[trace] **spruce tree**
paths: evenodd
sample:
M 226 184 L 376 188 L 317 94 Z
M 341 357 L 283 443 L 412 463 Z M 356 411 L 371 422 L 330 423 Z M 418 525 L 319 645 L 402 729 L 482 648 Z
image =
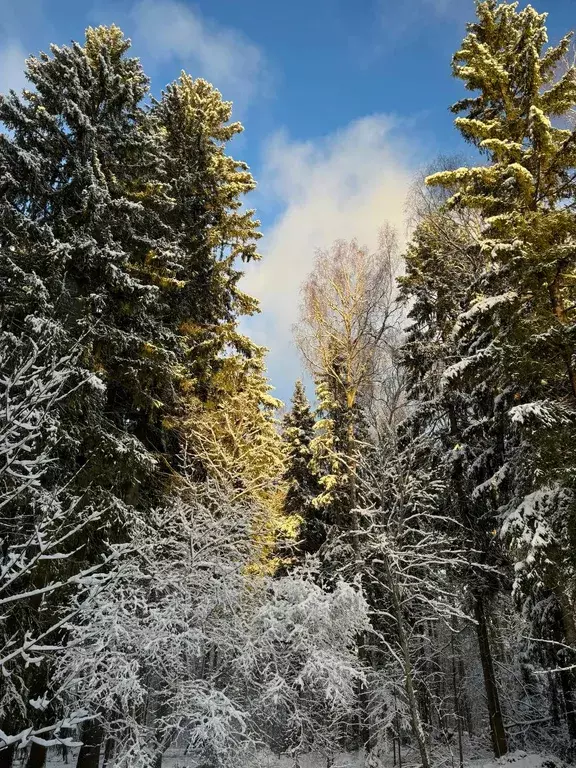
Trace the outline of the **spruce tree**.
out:
M 320 493 L 318 479 L 312 470 L 313 453 L 311 448 L 314 437 L 315 420 L 302 383 L 299 379 L 295 384 L 291 410 L 284 416 L 282 434 L 285 446 L 286 458 L 286 468 L 284 474 L 284 479 L 287 485 L 283 508 L 286 515 L 298 516 L 301 520 L 299 530 L 297 549 L 299 554 L 314 554 L 319 550 L 325 539 L 326 531 L 318 509 L 314 505 L 314 500 Z
M 137 274 L 138 262 L 144 263 L 152 240 L 163 230 L 158 218 L 148 213 L 141 200 L 155 189 L 151 175 L 154 142 L 144 127 L 144 114 L 139 106 L 149 86 L 137 60 L 125 57 L 130 44 L 116 27 L 87 30 L 85 46 L 76 43 L 27 60 L 27 76 L 36 90 L 1 97 L 0 119 L 10 131 L 0 137 L 3 230 L 0 234 L 4 274 L 11 277 L 4 284 L 5 326 L 18 331 L 28 316 L 44 311 L 63 327 L 63 345 L 80 344 L 83 364 L 92 369 L 101 382 L 100 403 L 82 402 L 63 416 L 62 464 L 75 474 L 77 485 L 95 487 L 124 503 L 135 498 L 156 464 L 137 437 L 144 436 L 141 425 L 154 407 L 146 385 L 152 365 L 159 365 L 145 350 L 150 337 L 149 308 L 157 293 L 156 288 Z M 46 295 L 45 308 L 34 306 L 33 298 L 21 293 L 19 303 L 11 299 L 11 285 L 22 271 L 42 282 Z
M 232 104 L 223 100 L 219 91 L 204 80 L 193 78 L 183 73 L 179 80 L 168 86 L 160 100 L 154 103 L 151 114 L 162 143 L 163 179 L 172 204 L 163 219 L 171 230 L 169 280 L 163 301 L 163 311 L 176 335 L 178 360 L 190 370 L 192 393 L 204 400 L 210 399 L 210 377 L 220 369 L 223 351 L 228 347 L 248 357 L 252 354 L 252 345 L 236 328 L 238 316 L 257 312 L 257 302 L 239 290 L 238 282 L 242 274 L 237 265 L 238 260 L 245 262 L 260 258 L 255 247 L 260 235 L 253 210 L 242 208 L 242 198 L 256 186 L 246 164 L 235 160 L 225 153 L 227 143 L 244 130 L 240 123 L 231 121 Z M 160 253 L 154 253 L 153 260 L 161 259 Z
M 51 53 L 29 58 L 26 73 L 34 88 L 0 98 L 0 119 L 8 130 L 0 136 L 0 218 L 0 309 L 3 329 L 17 336 L 51 324 L 56 352 L 77 350 L 75 380 L 88 377 L 90 385 L 75 389 L 74 396 L 58 403 L 58 435 L 49 477 L 80 497 L 73 510 L 81 517 L 96 502 L 107 510 L 98 525 L 98 535 L 79 542 L 78 557 L 89 563 L 100 560 L 107 541 L 129 540 L 132 521 L 165 500 L 165 493 L 177 484 L 184 424 L 197 403 L 216 402 L 221 395 L 216 377 L 224 374 L 231 347 L 239 360 L 259 369 L 262 358 L 236 327 L 239 314 L 255 311 L 255 302 L 237 290 L 240 273 L 234 262 L 256 258 L 257 223 L 251 210 L 241 210 L 241 196 L 255 185 L 245 165 L 225 155 L 225 143 L 242 130 L 238 123 L 227 124 L 231 108 L 209 84 L 183 76 L 151 110 L 145 108 L 149 84 L 137 59 L 128 57 L 130 43 L 115 26 L 87 30 L 85 45 L 52 46 Z M 98 729 L 90 736 L 94 749 L 82 749 L 80 764 L 97 760 L 100 749 Z M 264 386 L 258 389 L 256 410 L 267 407 Z
M 350 567 L 355 575 L 359 563 L 358 559 L 361 524 L 359 508 L 368 502 L 363 481 L 363 473 L 371 471 L 369 466 L 372 447 L 360 399 L 349 405 L 345 369 L 337 358 L 332 363 L 330 371 L 317 377 L 316 388 L 317 407 L 314 438 L 311 443 L 312 458 L 311 469 L 317 478 L 319 493 L 312 502 L 326 530 L 327 547 L 323 555 L 323 565 L 328 572 L 334 573 L 337 567 Z
M 519 11 L 518 4 L 488 1 L 477 3 L 478 21 L 468 26 L 468 33 L 453 61 L 453 71 L 475 95 L 455 104 L 456 124 L 462 135 L 488 157 L 488 164 L 435 173 L 427 183 L 442 186 L 452 193 L 448 206 L 478 210 L 484 222 L 480 243 L 482 270 L 470 288 L 453 329 L 456 352 L 453 365 L 443 373 L 449 390 L 461 397 L 485 403 L 481 419 L 474 424 L 476 446 L 483 444 L 476 462 L 484 467 L 484 481 L 475 488 L 475 496 L 493 507 L 500 533 L 510 544 L 516 564 L 515 592 L 535 631 L 543 622 L 539 612 L 551 596 L 562 618 L 562 640 L 576 648 L 575 616 L 576 588 L 573 530 L 576 511 L 573 457 L 561 447 L 574 442 L 576 383 L 574 372 L 574 257 L 573 172 L 576 156 L 573 131 L 558 126 L 576 104 L 576 80 L 573 67 L 558 75 L 558 69 L 570 46 L 569 34 L 555 47 L 547 48 L 546 16 L 529 6 Z M 574 709 L 567 689 L 568 712 Z M 576 727 L 571 717 L 572 737 L 576 736 Z
M 420 445 L 419 454 L 425 454 L 425 464 L 445 486 L 443 505 L 446 516 L 460 523 L 454 534 L 465 551 L 471 568 L 461 569 L 460 577 L 467 596 L 467 607 L 476 622 L 477 637 L 484 676 L 488 714 L 494 750 L 497 757 L 506 751 L 506 736 L 489 634 L 491 606 L 504 585 L 502 577 L 508 570 L 500 538 L 493 534 L 499 523 L 497 510 L 492 503 L 490 479 L 502 464 L 503 457 L 492 427 L 500 424 L 496 400 L 482 383 L 472 392 L 464 392 L 450 386 L 446 374 L 459 358 L 458 346 L 454 338 L 454 330 L 483 267 L 483 257 L 477 241 L 481 223 L 479 217 L 467 209 L 447 210 L 441 197 L 424 192 L 428 199 L 424 214 L 417 225 L 406 253 L 406 274 L 400 280 L 402 301 L 411 307 L 408 314 L 410 322 L 402 354 L 412 408 L 400 431 L 401 443 L 407 451 L 411 445 Z
M 0 185 L 2 189 L 0 247 L 2 329 L 17 337 L 27 333 L 40 339 L 41 329 L 52 328 L 50 354 L 56 358 L 73 350 L 72 395 L 54 402 L 56 431 L 51 466 L 40 481 L 47 495 L 56 487 L 64 488 L 74 502 L 69 513 L 77 516 L 78 539 L 69 538 L 72 554 L 44 571 L 29 587 L 42 589 L 47 580 L 101 561 L 110 537 L 117 540 L 128 519 L 131 504 L 140 493 L 142 480 L 153 476 L 158 463 L 130 428 L 131 410 L 125 406 L 141 392 L 134 363 L 154 289 L 133 278 L 130 267 L 146 249 L 151 227 L 137 198 L 147 180 L 150 153 L 138 106 L 147 90 L 147 81 L 137 61 L 124 57 L 129 45 L 116 28 L 87 30 L 86 46 L 52 47 L 52 57 L 45 54 L 27 61 L 27 76 L 36 89 L 0 98 L 0 119 L 9 130 L 0 137 Z M 51 669 L 49 656 L 39 668 L 32 665 L 23 672 L 31 699 L 50 699 Z M 20 625 L 21 633 L 38 634 L 47 624 L 41 601 Z M 13 719 L 1 724 L 4 731 L 42 724 L 48 713 L 20 711 L 21 723 Z M 124 358 L 124 392 L 131 390 L 131 398 L 116 396 L 120 388 L 107 385 L 112 378 L 118 378 L 118 360 Z M 43 764 L 46 748 L 37 743 L 30 754 L 30 764 Z M 88 531 L 86 524 L 94 506 L 107 513 Z M 43 509 L 43 515 L 59 515 L 56 504 Z M 4 543 L 10 546 L 19 530 L 8 531 Z M 56 614 L 66 608 L 55 600 L 51 608 Z M 154 497 L 155 487 L 151 482 L 145 494 Z M 63 591 L 56 596 L 65 602 L 71 595 Z M 127 172 L 136 174 L 129 184 Z M 79 386 L 87 378 L 90 386 Z
M 547 517 L 552 526 L 540 531 L 542 564 L 549 573 L 551 587 L 555 582 L 560 602 L 565 601 L 568 613 L 574 600 L 572 581 L 574 563 L 551 552 L 563 541 L 571 549 L 569 528 L 561 520 L 572 516 L 571 458 L 559 449 L 559 429 L 564 441 L 573 435 L 573 409 L 576 398 L 573 355 L 574 345 L 573 237 L 576 224 L 571 205 L 574 196 L 573 169 L 576 159 L 573 131 L 555 126 L 554 119 L 567 116 L 576 102 L 576 77 L 572 67 L 558 78 L 557 67 L 571 44 L 569 35 L 556 46 L 545 50 L 547 39 L 544 15 L 529 7 L 519 12 L 516 4 L 483 2 L 478 5 L 478 22 L 472 25 L 454 61 L 454 72 L 470 89 L 481 91 L 478 97 L 463 100 L 453 107 L 466 115 L 455 120 L 461 133 L 489 156 L 490 165 L 435 174 L 427 183 L 444 185 L 453 190 L 452 204 L 478 208 L 486 221 L 481 246 L 486 256 L 486 267 L 462 316 L 458 335 L 463 353 L 458 372 L 475 383 L 481 378 L 505 399 L 510 425 L 525 425 L 522 444 L 530 447 L 531 460 L 521 444 L 514 448 L 512 465 L 514 497 L 506 508 L 506 529 L 514 538 L 514 530 L 524 537 Z M 550 495 L 549 515 L 534 513 L 537 506 L 547 507 L 545 496 Z M 572 620 L 566 622 L 566 633 L 575 639 Z M 531 496 L 534 502 L 522 512 L 524 500 Z M 555 505 L 564 508 L 559 516 L 552 513 Z M 539 560 L 536 542 L 531 554 Z
M 131 460 L 122 495 L 134 501 L 154 466 L 174 463 L 179 447 L 177 435 L 170 429 L 185 414 L 191 394 L 206 399 L 211 376 L 218 370 L 223 351 L 232 346 L 249 357 L 251 344 L 236 329 L 237 316 L 255 311 L 256 303 L 238 290 L 237 260 L 256 258 L 257 223 L 251 210 L 241 210 L 241 197 L 255 186 L 247 167 L 224 154 L 225 144 L 243 128 L 229 121 L 232 108 L 209 83 L 183 75 L 147 113 L 142 102 L 148 94 L 148 82 L 137 60 L 126 56 L 131 44 L 116 27 L 88 29 L 85 46 L 52 47 L 52 54 L 28 60 L 28 76 L 37 89 L 2 99 L 0 117 L 12 133 L 2 136 L 0 159 L 3 169 L 4 214 L 3 247 L 13 250 L 16 267 L 42 278 L 71 339 L 81 339 L 86 361 L 106 387 L 106 426 L 85 424 L 78 436 L 81 454 L 91 456 L 85 481 L 118 486 L 121 467 Z M 163 459 L 150 464 L 138 445 Z M 11 322 L 20 322 L 29 308 L 21 306 Z M 114 476 L 105 480 L 113 465 Z
M 343 530 L 350 527 L 351 498 L 351 482 L 352 462 L 356 453 L 352 435 L 353 425 L 346 403 L 344 389 L 338 377 L 329 372 L 319 376 L 316 383 L 317 415 L 315 428 L 316 434 L 312 444 L 312 467 L 318 478 L 320 492 L 314 501 L 316 508 L 325 510 L 327 524 Z M 340 370 L 338 363 L 333 363 L 334 367 Z

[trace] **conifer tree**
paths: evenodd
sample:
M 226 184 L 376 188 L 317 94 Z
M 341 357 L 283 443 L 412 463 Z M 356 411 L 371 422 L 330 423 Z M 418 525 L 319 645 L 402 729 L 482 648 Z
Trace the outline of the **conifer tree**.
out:
M 35 88 L 19 96 L 13 92 L 0 100 L 0 119 L 9 130 L 0 137 L 0 185 L 2 189 L 0 247 L 2 328 L 17 337 L 27 330 L 38 336 L 42 328 L 51 327 L 52 353 L 56 358 L 72 349 L 76 350 L 70 381 L 79 381 L 91 370 L 90 386 L 77 388 L 72 397 L 56 401 L 54 447 L 50 469 L 41 481 L 45 488 L 63 487 L 76 501 L 70 512 L 77 516 L 78 540 L 69 539 L 72 555 L 54 563 L 52 576 L 61 569 L 63 577 L 69 571 L 101 561 L 109 537 L 118 538 L 127 521 L 130 504 L 141 494 L 141 482 L 155 473 L 157 462 L 131 429 L 132 404 L 142 390 L 134 364 L 146 321 L 146 310 L 155 290 L 132 277 L 131 266 L 145 250 L 158 220 L 150 222 L 136 198 L 147 182 L 150 148 L 138 106 L 148 86 L 137 60 L 124 57 L 129 45 L 117 28 L 87 30 L 86 46 L 52 47 L 52 57 L 45 54 L 27 61 L 27 76 Z M 48 663 L 28 682 L 32 697 L 43 700 L 51 689 L 52 669 Z M 85 525 L 94 506 L 107 512 L 98 523 L 98 537 Z M 30 753 L 30 765 L 42 765 L 46 748 L 38 742 Z M 35 631 L 41 613 L 29 613 L 30 624 L 21 626 L 22 632 Z M 44 717 L 41 712 L 30 713 L 32 728 Z M 127 172 L 134 172 L 132 192 L 127 193 Z M 40 589 L 48 575 L 46 570 L 32 586 Z M 151 482 L 143 495 L 154 498 L 156 487 Z M 121 383 L 117 362 L 124 357 L 124 374 Z M 47 515 L 59 515 L 56 505 L 46 509 Z M 2 728 L 10 732 L 15 723 L 5 722 Z M 120 390 L 131 393 L 131 398 L 117 396 Z M 106 386 L 112 377 L 119 386 Z M 65 610 L 55 603 L 53 611 Z
M 355 421 L 346 402 L 346 389 L 341 380 L 342 374 L 334 377 L 328 372 L 318 377 L 316 388 L 316 393 L 318 402 L 315 438 L 312 442 L 312 467 L 318 478 L 320 492 L 314 501 L 315 507 L 325 510 L 327 523 L 342 530 L 349 528 L 351 523 L 350 516 L 354 500 L 351 496 L 356 466 L 355 461 L 359 458 L 358 449 L 355 439 Z M 331 367 L 341 373 L 341 367 L 335 360 Z
M 339 568 L 351 569 L 353 574 L 358 565 L 359 541 L 362 522 L 359 516 L 359 509 L 369 504 L 372 493 L 364 482 L 364 477 L 372 472 L 371 461 L 375 451 L 360 397 L 349 408 L 346 396 L 347 388 L 345 375 L 339 362 L 334 359 L 330 371 L 318 377 L 316 387 L 317 406 L 314 437 L 311 443 L 312 458 L 310 467 L 317 479 L 318 494 L 312 503 L 326 533 L 329 548 L 322 554 L 326 569 L 333 573 Z
M 152 467 L 144 456 L 138 458 L 138 442 L 171 463 L 179 452 L 178 438 L 169 429 L 184 412 L 189 395 L 198 393 L 204 398 L 219 357 L 227 345 L 251 355 L 249 342 L 236 331 L 237 316 L 256 309 L 255 302 L 238 290 L 236 260 L 256 258 L 257 226 L 252 210 L 241 210 L 241 196 L 255 186 L 247 167 L 224 154 L 225 143 L 243 129 L 238 123 L 228 124 L 232 108 L 209 83 L 183 75 L 147 113 L 142 106 L 149 84 L 137 60 L 126 57 L 130 44 L 117 27 L 88 29 L 85 46 L 52 47 L 52 55 L 28 60 L 28 76 L 37 89 L 5 97 L 0 106 L 0 118 L 13 133 L 2 136 L 0 159 L 4 172 L 4 247 L 14 249 L 16 266 L 42 278 L 70 337 L 84 339 L 86 360 L 106 385 L 106 428 L 83 429 L 79 438 L 85 452 L 102 460 L 91 462 L 88 481 L 116 466 L 114 484 L 128 456 L 143 462 L 140 471 L 133 460 L 123 494 L 135 498 Z M 120 449 L 114 466 L 115 445 L 128 432 L 134 447 Z
M 80 403 L 64 422 L 61 450 L 79 485 L 89 486 L 95 483 L 123 502 L 138 495 L 141 480 L 149 475 L 155 464 L 136 436 L 154 405 L 145 383 L 154 361 L 145 351 L 150 334 L 148 310 L 157 293 L 155 287 L 135 274 L 135 266 L 144 261 L 152 239 L 162 231 L 159 219 L 146 211 L 140 199 L 153 190 L 153 140 L 143 126 L 144 115 L 139 106 L 149 86 L 137 60 L 125 57 L 130 44 L 116 27 L 86 30 L 86 46 L 52 47 L 52 54 L 28 59 L 27 76 L 36 90 L 5 96 L 0 102 L 0 119 L 10 131 L 0 137 L 3 230 L 0 234 L 6 279 L 2 300 L 11 303 L 4 325 L 17 331 L 28 316 L 43 311 L 61 323 L 65 345 L 81 340 L 84 362 L 102 382 L 100 404 Z M 12 301 L 10 286 L 20 273 L 30 274 L 44 285 L 46 300 L 39 308 L 22 292 Z
M 238 289 L 238 282 L 242 273 L 237 267 L 237 260 L 245 262 L 259 258 L 255 245 L 261 236 L 253 209 L 242 209 L 242 197 L 256 186 L 245 162 L 236 161 L 225 153 L 226 144 L 243 131 L 241 123 L 231 121 L 232 104 L 223 100 L 220 92 L 206 81 L 183 73 L 180 79 L 167 87 L 160 101 L 154 103 L 151 114 L 162 144 L 163 179 L 172 204 L 163 218 L 171 232 L 169 272 L 163 310 L 177 336 L 175 344 L 179 360 L 192 373 L 193 393 L 203 399 L 210 398 L 210 376 L 219 369 L 221 354 L 227 346 L 249 357 L 252 353 L 252 344 L 236 330 L 237 317 L 257 312 L 257 302 Z M 160 253 L 154 253 L 153 261 L 162 261 Z
M 225 143 L 242 129 L 238 123 L 227 124 L 231 107 L 206 83 L 183 76 L 150 111 L 143 108 L 149 84 L 137 59 L 128 57 L 130 43 L 115 26 L 87 30 L 85 45 L 52 46 L 51 53 L 29 58 L 26 73 L 34 88 L 0 98 L 0 119 L 8 131 L 0 136 L 0 218 L 0 303 L 3 330 L 16 334 L 49 323 L 55 328 L 55 351 L 78 349 L 78 373 L 91 371 L 91 386 L 82 388 L 58 407 L 58 431 L 50 476 L 82 499 L 74 508 L 80 517 L 94 499 L 106 508 L 97 536 L 89 537 L 81 555 L 89 562 L 100 558 L 107 539 L 129 539 L 132 519 L 161 502 L 175 479 L 182 447 L 182 426 L 194 403 L 221 397 L 217 380 L 226 367 L 224 352 L 234 347 L 238 366 L 253 357 L 252 370 L 260 370 L 261 357 L 236 328 L 238 315 L 255 310 L 255 303 L 237 289 L 236 260 L 256 258 L 257 223 L 251 210 L 241 210 L 241 196 L 255 185 L 246 167 L 225 155 Z M 97 727 L 91 737 L 94 746 L 81 750 L 80 765 L 97 762 L 100 749 Z M 258 385 L 256 410 L 269 408 L 267 387 Z
M 479 95 L 459 101 L 452 110 L 464 114 L 455 121 L 462 135 L 488 156 L 491 164 L 437 173 L 428 179 L 429 184 L 447 186 L 453 193 L 450 203 L 478 209 L 486 222 L 481 244 L 485 267 L 460 316 L 457 330 L 462 359 L 449 374 L 470 390 L 482 380 L 501 401 L 505 412 L 506 467 L 496 484 L 506 477 L 510 492 L 500 494 L 505 532 L 514 544 L 518 563 L 518 588 L 541 585 L 554 593 L 563 612 L 566 641 L 575 645 L 574 611 L 576 586 L 571 533 L 575 512 L 572 457 L 560 448 L 574 438 L 576 383 L 574 371 L 574 238 L 576 223 L 572 208 L 574 197 L 573 169 L 576 162 L 575 134 L 569 129 L 557 127 L 557 119 L 567 116 L 576 102 L 576 79 L 573 67 L 558 76 L 558 66 L 569 49 L 571 35 L 547 50 L 546 14 L 539 14 L 530 6 L 520 11 L 516 3 L 497 3 L 491 0 L 477 4 L 478 21 L 470 26 L 461 48 L 454 58 L 454 74 Z
M 529 6 L 519 11 L 518 4 L 488 1 L 477 3 L 478 21 L 468 26 L 468 33 L 453 61 L 454 74 L 479 95 L 463 99 L 453 106 L 459 131 L 488 157 L 489 164 L 434 173 L 427 182 L 450 190 L 449 206 L 477 210 L 485 222 L 479 242 L 482 268 L 467 293 L 452 332 L 456 347 L 453 365 L 444 372 L 444 382 L 457 396 L 485 403 L 481 420 L 475 421 L 477 466 L 483 466 L 483 479 L 472 496 L 491 506 L 516 559 L 516 594 L 536 629 L 543 617 L 537 615 L 547 594 L 555 601 L 562 619 L 562 639 L 575 648 L 574 610 L 576 591 L 573 532 L 575 515 L 573 458 L 561 446 L 573 442 L 575 423 L 574 331 L 573 244 L 575 220 L 573 216 L 575 148 L 573 131 L 558 126 L 558 118 L 566 118 L 576 102 L 576 80 L 573 67 L 558 75 L 559 66 L 571 43 L 569 34 L 556 46 L 547 48 L 546 16 Z M 571 690 L 566 690 L 568 713 L 574 709 Z
M 297 550 L 301 553 L 313 554 L 318 551 L 325 539 L 326 532 L 319 511 L 313 504 L 320 491 L 318 480 L 312 469 L 313 454 L 312 449 L 315 420 L 302 383 L 299 379 L 295 385 L 291 410 L 284 416 L 282 434 L 285 445 L 286 457 L 286 468 L 283 476 L 287 486 L 284 504 L 285 515 L 299 516 L 300 523 Z
M 502 710 L 489 637 L 490 607 L 504 583 L 497 573 L 506 573 L 507 569 L 500 539 L 492 533 L 498 526 L 498 516 L 490 498 L 479 492 L 503 461 L 492 430 L 484 429 L 496 410 L 494 400 L 484 386 L 467 394 L 446 385 L 445 373 L 458 357 L 458 349 L 453 336 L 454 328 L 482 269 L 482 256 L 478 243 L 480 220 L 474 212 L 467 209 L 447 210 L 442 195 L 418 190 L 418 211 L 422 211 L 406 254 L 406 274 L 400 279 L 402 300 L 410 305 L 409 318 L 411 322 L 402 353 L 412 407 L 409 416 L 401 427 L 401 441 L 408 447 L 425 439 L 428 466 L 434 467 L 438 481 L 445 484 L 444 511 L 460 523 L 456 533 L 460 544 L 468 553 L 469 568 L 460 570 L 460 577 L 469 599 L 468 609 L 476 622 L 477 636 L 484 677 L 489 721 L 495 754 L 499 756 L 507 750 Z

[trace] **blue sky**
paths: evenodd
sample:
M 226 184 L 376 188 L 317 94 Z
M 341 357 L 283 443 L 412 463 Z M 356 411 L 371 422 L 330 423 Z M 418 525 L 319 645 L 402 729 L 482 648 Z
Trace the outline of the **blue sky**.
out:
M 251 199 L 263 224 L 262 262 L 248 270 L 244 288 L 261 299 L 262 314 L 243 325 L 251 335 L 271 349 L 267 363 L 278 396 L 288 399 L 301 366 L 291 340 L 291 326 L 298 316 L 299 286 L 309 268 L 316 247 L 327 247 L 334 239 L 355 237 L 367 245 L 374 244 L 379 226 L 389 220 L 405 235 L 404 198 L 414 172 L 442 153 L 469 153 L 454 131 L 448 106 L 462 95 L 461 85 L 450 76 L 450 58 L 463 36 L 465 22 L 473 17 L 473 0 L 198 0 L 0 0 L 0 91 L 23 84 L 22 72 L 25 55 L 82 37 L 86 25 L 118 23 L 132 39 L 135 54 L 140 56 L 157 92 L 183 69 L 212 81 L 235 105 L 235 115 L 245 124 L 245 133 L 229 150 L 249 163 L 260 186 Z M 576 0 L 537 0 L 534 4 L 539 11 L 548 11 L 551 42 L 576 24 Z

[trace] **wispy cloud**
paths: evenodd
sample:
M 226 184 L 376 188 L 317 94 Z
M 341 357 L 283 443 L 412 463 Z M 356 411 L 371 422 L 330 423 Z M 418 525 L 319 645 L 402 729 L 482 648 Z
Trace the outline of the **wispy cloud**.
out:
M 0 49 L 0 93 L 6 94 L 10 89 L 18 91 L 27 85 L 27 81 L 24 74 L 25 62 L 27 54 L 21 42 L 16 39 L 12 39 L 5 42 Z
M 219 25 L 200 14 L 198 10 L 177 0 L 139 0 L 130 12 L 135 42 L 145 47 L 147 59 L 159 62 L 176 60 L 194 76 L 203 76 L 221 90 L 225 98 L 230 98 L 244 106 L 267 86 L 267 70 L 264 57 L 260 49 L 237 30 Z
M 16 3 L 12 0 L 0 0 L 0 93 L 5 93 L 10 89 L 19 90 L 28 84 L 24 74 L 25 60 L 30 54 L 36 52 L 35 48 L 28 47 L 29 41 L 39 36 L 44 38 L 51 33 L 52 29 L 51 25 L 46 17 L 44 0 L 20 0 Z
M 379 0 L 379 4 L 380 14 L 383 22 L 395 18 L 397 23 L 401 21 L 413 23 L 418 18 L 422 24 L 426 20 L 422 16 L 422 12 L 426 11 L 441 17 L 454 17 L 458 18 L 463 14 L 470 16 L 470 10 L 474 8 L 473 0 L 412 0 L 404 5 L 400 5 L 394 0 Z
M 451 14 L 456 10 L 463 5 L 462 0 L 421 0 L 421 3 L 426 7 L 430 8 L 438 14 L 441 15 Z
M 423 44 L 428 45 L 435 40 L 442 41 L 445 37 L 438 32 L 448 25 L 454 31 L 459 29 L 464 31 L 464 23 L 474 17 L 474 0 L 411 0 L 404 2 L 393 0 L 374 0 L 373 9 L 373 24 L 367 35 L 357 39 L 353 39 L 351 44 L 355 52 L 356 61 L 365 68 L 370 68 L 383 59 L 392 62 L 397 51 Z
M 262 314 L 248 322 L 248 330 L 255 339 L 270 348 L 269 363 L 270 374 L 282 397 L 286 397 L 301 367 L 297 353 L 291 341 L 291 329 L 298 316 L 301 283 L 309 272 L 315 249 L 329 247 L 335 239 L 356 237 L 360 242 L 374 247 L 379 229 L 386 220 L 399 228 L 400 234 L 404 234 L 404 204 L 413 171 L 405 159 L 415 155 L 406 151 L 394 119 L 385 115 L 374 115 L 354 121 L 341 131 L 316 141 L 302 142 L 293 141 L 284 133 L 276 134 L 267 145 L 263 171 L 260 175 L 262 196 L 275 194 L 283 210 L 265 235 L 262 248 L 263 260 L 249 268 L 243 282 L 244 289 L 261 300 Z

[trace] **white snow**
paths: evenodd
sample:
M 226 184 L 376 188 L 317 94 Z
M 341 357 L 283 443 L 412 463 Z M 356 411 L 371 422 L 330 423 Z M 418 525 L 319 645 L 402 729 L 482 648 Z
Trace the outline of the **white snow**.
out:
M 528 753 L 518 750 L 498 759 L 479 758 L 465 761 L 465 768 L 564 768 L 564 763 L 557 758 L 546 754 Z M 273 754 L 262 752 L 256 762 L 244 768 L 318 768 L 327 768 L 326 757 L 312 753 L 301 756 L 296 763 L 293 757 L 284 756 L 279 758 Z M 331 764 L 331 768 L 393 768 L 393 754 L 386 755 L 383 759 L 365 758 L 361 752 L 336 753 Z M 169 750 L 163 759 L 162 768 L 199 768 L 197 760 L 184 756 L 181 751 Z M 51 757 L 47 763 L 47 768 L 70 768 L 74 767 L 76 752 L 71 750 L 67 762 L 56 756 Z M 418 762 L 414 754 L 408 751 L 403 762 L 404 768 L 415 768 Z M 452 757 L 446 753 L 436 764 L 452 768 Z M 457 768 L 458 760 L 455 754 L 453 766 Z

